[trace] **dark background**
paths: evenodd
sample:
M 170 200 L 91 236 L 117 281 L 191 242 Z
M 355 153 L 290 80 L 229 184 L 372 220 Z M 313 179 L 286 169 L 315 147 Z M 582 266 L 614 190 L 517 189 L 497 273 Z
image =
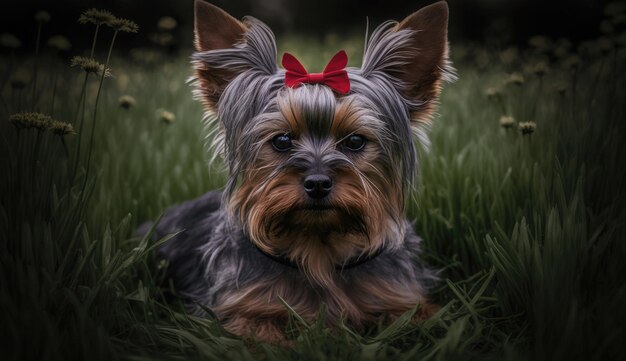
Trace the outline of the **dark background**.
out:
M 545 35 L 553 38 L 566 37 L 575 42 L 597 37 L 605 1 L 577 0 L 450 0 L 450 40 L 455 41 L 482 42 L 486 39 L 497 45 L 513 43 L 524 46 L 529 37 L 535 35 Z M 193 0 L 134 0 L 76 0 L 54 1 L 32 0 L 1 0 L 0 5 L 0 33 L 7 32 L 17 35 L 26 44 L 32 43 L 35 36 L 34 13 L 44 9 L 52 15 L 52 22 L 47 24 L 46 35 L 61 34 L 71 39 L 76 48 L 84 48 L 93 35 L 76 21 L 81 12 L 92 7 L 110 10 L 117 16 L 129 18 L 139 24 L 141 31 L 137 36 L 121 37 L 119 44 L 122 48 L 132 46 L 148 41 L 150 33 L 156 31 L 157 20 L 166 14 L 173 17 L 180 23 L 175 35 L 183 47 L 190 45 L 193 20 Z M 370 21 L 370 28 L 387 19 L 401 20 L 405 16 L 425 5 L 430 4 L 432 0 L 401 1 L 397 0 L 312 0 L 306 1 L 272 0 L 257 1 L 249 0 L 214 0 L 213 3 L 223 8 L 238 19 L 249 14 L 268 23 L 278 36 L 285 31 L 321 35 L 331 32 L 357 34 L 364 34 L 366 16 Z

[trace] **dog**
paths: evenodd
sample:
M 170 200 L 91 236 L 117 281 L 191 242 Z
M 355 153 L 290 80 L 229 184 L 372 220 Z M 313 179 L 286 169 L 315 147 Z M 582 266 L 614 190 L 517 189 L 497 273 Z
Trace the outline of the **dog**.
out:
M 428 299 L 428 292 L 437 281 L 437 274 L 420 259 L 420 239 L 403 213 L 418 167 L 415 138 L 427 144 L 427 132 L 443 83 L 454 80 L 455 75 L 448 58 L 447 26 L 449 9 L 444 1 L 424 7 L 399 22 L 388 21 L 376 28 L 368 39 L 361 68 L 346 68 L 347 56 L 340 50 L 321 73 L 309 73 L 292 54 L 285 53 L 279 69 L 274 35 L 266 25 L 251 16 L 239 21 L 218 7 L 201 0 L 195 0 L 194 93 L 207 111 L 206 123 L 213 130 L 212 149 L 223 158 L 229 174 L 224 190 L 209 192 L 199 198 L 168 209 L 154 230 L 154 238 L 180 231 L 159 250 L 159 256 L 168 261 L 168 275 L 192 314 L 203 316 L 212 311 L 227 330 L 242 337 L 273 343 L 283 343 L 289 315 L 283 301 L 306 320 L 314 320 L 323 306 L 326 323 L 331 327 L 341 321 L 359 331 L 389 320 L 415 308 L 415 321 L 430 317 L 438 307 Z

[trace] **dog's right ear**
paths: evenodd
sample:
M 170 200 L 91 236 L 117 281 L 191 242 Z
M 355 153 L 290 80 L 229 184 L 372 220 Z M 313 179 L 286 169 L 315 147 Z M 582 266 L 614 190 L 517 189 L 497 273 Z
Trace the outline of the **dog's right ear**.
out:
M 195 0 L 195 19 L 194 23 L 195 37 L 195 45 L 197 52 L 204 52 L 231 48 L 244 40 L 244 36 L 247 29 L 244 23 L 236 19 L 221 9 L 203 0 Z M 230 69 L 217 66 L 211 66 L 203 62 L 195 61 L 195 75 L 199 83 L 200 96 L 202 101 L 209 109 L 216 110 L 216 105 L 224 89 L 228 84 L 239 72 L 235 69 Z
M 241 22 L 237 20 L 223 10 L 209 3 L 202 0 L 195 0 L 195 21 L 194 25 L 195 33 L 195 44 L 196 50 L 200 52 L 229 48 L 242 40 L 246 29 L 245 25 Z

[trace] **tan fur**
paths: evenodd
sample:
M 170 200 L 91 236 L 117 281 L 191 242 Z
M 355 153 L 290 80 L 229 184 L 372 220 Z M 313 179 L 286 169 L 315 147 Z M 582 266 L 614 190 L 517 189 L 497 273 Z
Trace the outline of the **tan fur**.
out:
M 346 281 L 338 267 L 354 257 L 375 253 L 380 248 L 394 249 L 404 241 L 404 180 L 389 159 L 381 159 L 381 144 L 377 143 L 377 131 L 367 119 L 366 108 L 351 96 L 338 96 L 324 150 L 335 151 L 343 139 L 352 134 L 363 135 L 368 141 L 364 149 L 357 154 L 348 155 L 353 166 L 332 169 L 333 190 L 327 199 L 336 209 L 321 211 L 303 209 L 307 196 L 303 188 L 303 174 L 300 170 L 288 169 L 273 174 L 290 157 L 289 152 L 277 152 L 269 142 L 276 135 L 289 133 L 295 145 L 306 140 L 308 132 L 303 106 L 286 88 L 278 99 L 279 116 L 254 126 L 263 145 L 255 156 L 253 165 L 241 172 L 239 183 L 229 200 L 228 209 L 237 216 L 248 238 L 262 251 L 277 256 L 285 256 L 297 264 L 304 277 L 279 276 L 225 292 L 216 303 L 215 311 L 227 330 L 245 337 L 255 336 L 262 341 L 288 345 L 283 333 L 288 320 L 288 312 L 278 299 L 283 298 L 300 316 L 310 321 L 314 320 L 322 303 L 326 306 L 328 326 L 336 325 L 340 319 L 359 330 L 384 320 L 393 320 L 419 303 L 421 307 L 413 320 L 421 321 L 437 311 L 437 307 L 428 302 L 418 282 L 396 282 L 390 274 Z M 415 30 L 410 46 L 401 50 L 410 54 L 412 61 L 389 70 L 407 86 L 399 90 L 405 98 L 425 104 L 411 115 L 413 125 L 427 122 L 434 111 L 447 55 L 447 32 L 448 10 L 445 1 L 420 9 L 397 24 L 395 30 L 410 29 Z M 229 48 L 242 40 L 247 26 L 220 9 L 203 1 L 196 0 L 195 45 L 198 52 Z M 194 67 L 202 102 L 208 110 L 214 111 L 224 89 L 237 74 L 229 69 L 208 67 L 205 63 L 195 62 Z
M 417 323 L 431 316 L 439 309 L 427 301 L 419 288 L 414 285 L 395 284 L 383 279 L 374 278 L 362 279 L 347 284 L 337 275 L 333 277 L 331 289 L 322 291 L 298 287 L 297 281 L 290 281 L 286 278 L 278 278 L 236 290 L 223 297 L 220 307 L 215 310 L 229 332 L 248 337 L 255 337 L 259 340 L 276 344 L 285 344 L 284 332 L 289 316 L 287 310 L 281 303 L 279 297 L 286 301 L 301 317 L 310 322 L 314 322 L 322 302 L 326 307 L 326 322 L 330 327 L 341 320 L 350 326 L 360 330 L 383 321 L 390 322 L 419 304 L 420 308 L 413 318 Z
M 332 279 L 336 265 L 360 254 L 371 254 L 384 245 L 386 240 L 401 240 L 403 235 L 394 233 L 403 228 L 396 223 L 401 219 L 403 202 L 400 190 L 399 179 L 388 179 L 391 171 L 386 168 L 390 165 L 378 161 L 377 145 L 373 141 L 368 143 L 362 155 L 353 160 L 362 175 L 349 170 L 337 170 L 333 176 L 334 188 L 331 203 L 336 204 L 339 209 L 314 214 L 301 208 L 306 197 L 302 188 L 302 176 L 295 171 L 286 171 L 273 178 L 269 176 L 285 156 L 275 151 L 268 142 L 260 152 L 254 169 L 246 170 L 241 185 L 236 191 L 231 201 L 231 209 L 237 209 L 242 222 L 248 226 L 249 237 L 263 251 L 276 255 L 285 255 L 300 265 L 311 281 L 319 285 L 332 288 Z M 338 105 L 331 127 L 335 139 L 340 140 L 352 133 L 369 135 L 370 130 L 359 122 L 360 111 L 358 105 L 346 99 Z M 284 119 L 268 126 L 277 128 L 266 130 L 271 134 L 291 133 L 296 142 L 298 136 L 307 134 L 302 112 L 297 103 L 286 101 L 279 104 Z M 366 234 L 345 230 L 347 213 L 362 215 L 364 223 L 368 225 Z M 385 185 L 385 190 L 376 188 Z
M 278 107 L 284 120 L 286 121 L 286 129 L 285 130 L 289 132 L 293 138 L 297 139 L 302 133 L 307 131 L 306 123 L 303 121 L 304 117 L 301 110 L 293 100 L 292 95 L 291 97 L 292 92 L 287 92 L 287 97 L 282 98 L 278 99 Z

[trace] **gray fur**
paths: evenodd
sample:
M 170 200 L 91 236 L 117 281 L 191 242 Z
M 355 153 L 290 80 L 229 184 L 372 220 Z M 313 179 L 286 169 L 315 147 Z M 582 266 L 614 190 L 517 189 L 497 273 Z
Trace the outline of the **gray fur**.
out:
M 362 68 L 347 68 L 352 92 L 339 100 L 328 87 L 317 85 L 303 85 L 296 89 L 284 89 L 284 70 L 277 68 L 277 54 L 274 36 L 268 27 L 254 18 L 247 18 L 245 40 L 233 48 L 195 53 L 192 58 L 194 62 L 203 62 L 214 68 L 222 67 L 237 71 L 238 75 L 228 84 L 217 105 L 217 114 L 207 114 L 205 119 L 212 134 L 213 152 L 221 154 L 228 168 L 229 179 L 224 192 L 210 192 L 199 198 L 168 209 L 156 232 L 155 237 L 182 230 L 180 234 L 166 244 L 160 251 L 160 255 L 170 261 L 170 273 L 180 293 L 189 299 L 194 313 L 202 314 L 201 308 L 193 305 L 197 303 L 210 308 L 215 306 L 220 295 L 229 290 L 240 288 L 264 278 L 277 276 L 297 278 L 303 286 L 307 284 L 305 276 L 297 270 L 271 260 L 260 253 L 246 236 L 245 227 L 232 217 L 224 206 L 236 188 L 241 174 L 255 165 L 255 160 L 261 148 L 270 138 L 260 136 L 270 122 L 280 118 L 276 99 L 289 92 L 305 105 L 308 125 L 311 131 L 320 136 L 305 139 L 284 166 L 308 168 L 316 161 L 332 167 L 353 166 L 349 158 L 331 150 L 332 144 L 314 142 L 326 132 L 338 101 L 356 101 L 363 109 L 362 119 L 375 131 L 385 162 L 394 166 L 401 179 L 404 192 L 409 192 L 418 165 L 410 116 L 411 112 L 422 107 L 423 103 L 403 98 L 398 90 L 402 85 L 399 79 L 393 77 L 385 70 L 408 61 L 409 54 L 397 50 L 407 46 L 412 30 L 390 31 L 396 22 L 387 22 L 376 29 L 369 40 L 364 55 Z M 359 266 L 341 272 L 341 281 L 349 285 L 351 279 L 384 274 L 401 282 L 431 287 L 437 277 L 419 259 L 419 240 L 407 220 L 399 220 L 402 229 L 397 233 L 402 239 L 395 240 L 398 246 Z M 452 80 L 453 74 L 446 60 L 443 80 Z M 421 143 L 428 141 L 422 128 L 416 131 Z
M 229 49 L 195 53 L 191 59 L 203 62 L 213 67 L 224 67 L 241 72 L 226 88 L 219 101 L 217 115 L 206 115 L 207 126 L 214 131 L 212 141 L 214 152 L 222 155 L 228 167 L 229 175 L 225 196 L 229 196 L 235 188 L 239 174 L 254 161 L 248 151 L 258 140 L 246 138 L 259 124 L 276 110 L 276 99 L 279 92 L 284 91 L 284 70 L 276 68 L 277 56 L 274 36 L 267 26 L 255 18 L 247 17 L 246 22 L 249 29 L 246 33 L 245 41 Z M 390 134 L 382 144 L 389 147 L 385 149 L 399 165 L 406 190 L 412 185 L 417 167 L 417 159 L 413 133 L 424 147 L 428 147 L 425 122 L 412 130 L 410 113 L 425 105 L 421 102 L 404 98 L 398 91 L 402 86 L 402 82 L 390 74 L 387 70 L 410 61 L 411 54 L 397 49 L 406 48 L 413 30 L 391 31 L 396 22 L 388 21 L 375 30 L 367 44 L 361 68 L 348 68 L 352 97 L 358 97 L 363 105 L 371 108 L 373 114 L 387 125 L 387 130 Z M 315 95 L 319 86 L 303 85 L 297 95 L 306 99 L 321 99 Z M 444 81 L 454 81 L 454 71 L 446 58 L 443 75 Z M 327 103 L 337 101 L 334 97 L 325 99 L 324 103 L 313 103 L 310 108 L 329 109 L 335 105 Z M 333 94 L 328 88 L 323 87 L 329 93 Z
M 215 191 L 167 210 L 154 235 L 157 239 L 175 231 L 183 231 L 161 248 L 159 255 L 169 261 L 169 273 L 173 280 L 177 291 L 189 301 L 189 311 L 196 315 L 202 316 L 207 315 L 200 305 L 209 308 L 215 307 L 220 296 L 226 292 L 253 284 L 262 278 L 288 277 L 297 280 L 297 284 L 307 285 L 306 277 L 296 269 L 272 260 L 261 253 L 244 234 L 240 227 L 225 221 L 225 214 L 222 210 L 221 192 Z M 358 266 L 338 272 L 342 284 L 348 285 L 361 278 L 385 275 L 397 282 L 420 285 L 426 290 L 434 285 L 437 279 L 436 273 L 426 268 L 419 256 L 421 239 L 416 236 L 410 223 L 404 222 L 405 236 L 401 247 L 385 251 L 377 257 Z M 322 293 L 319 302 L 325 302 Z

